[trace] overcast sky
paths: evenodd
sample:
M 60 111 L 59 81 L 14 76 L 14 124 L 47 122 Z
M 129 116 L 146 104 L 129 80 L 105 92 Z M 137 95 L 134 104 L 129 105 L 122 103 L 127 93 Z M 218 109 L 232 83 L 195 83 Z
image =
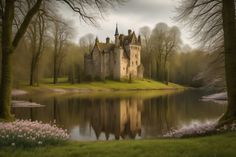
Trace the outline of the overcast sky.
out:
M 70 11 L 63 9 L 63 16 L 74 21 L 74 26 L 76 29 L 75 37 L 75 41 L 79 41 L 80 37 L 88 33 L 92 33 L 98 37 L 100 41 L 105 41 L 105 39 L 108 35 L 112 40 L 115 32 L 115 26 L 118 22 L 119 34 L 127 34 L 127 30 L 130 29 L 134 30 L 138 34 L 140 27 L 144 26 L 148 26 L 152 29 L 158 22 L 164 22 L 171 26 L 175 25 L 179 26 L 182 33 L 182 38 L 185 43 L 191 46 L 191 42 L 186 28 L 182 29 L 178 23 L 173 20 L 173 17 L 176 15 L 175 8 L 178 4 L 178 0 L 130 0 L 122 6 L 119 6 L 115 8 L 109 9 L 105 15 L 105 19 L 98 20 L 99 27 L 95 27 L 84 23 L 83 21 L 79 20 L 78 16 Z

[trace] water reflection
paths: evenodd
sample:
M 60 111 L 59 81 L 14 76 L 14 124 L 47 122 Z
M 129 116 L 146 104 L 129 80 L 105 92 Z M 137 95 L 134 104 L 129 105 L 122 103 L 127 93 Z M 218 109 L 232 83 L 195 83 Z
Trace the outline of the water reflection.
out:
M 138 138 L 151 138 L 161 136 L 172 129 L 181 127 L 183 125 L 189 124 L 192 120 L 204 121 L 217 118 L 225 111 L 225 105 L 222 105 L 211 102 L 202 102 L 198 100 L 203 93 L 196 91 L 188 91 L 179 93 L 160 95 L 160 93 L 153 94 L 139 92 L 138 93 L 122 96 L 118 95 L 112 96 L 107 95 L 99 96 L 83 96 L 77 95 L 73 96 L 69 95 L 51 96 L 42 96 L 30 95 L 18 98 L 16 99 L 31 100 L 46 105 L 44 108 L 14 108 L 13 110 L 17 118 L 40 120 L 44 122 L 52 122 L 55 118 L 57 125 L 58 125 L 69 130 L 72 139 L 81 140 L 92 140 L 99 139 L 103 140 L 108 139 L 120 139 L 129 138 L 133 139 Z

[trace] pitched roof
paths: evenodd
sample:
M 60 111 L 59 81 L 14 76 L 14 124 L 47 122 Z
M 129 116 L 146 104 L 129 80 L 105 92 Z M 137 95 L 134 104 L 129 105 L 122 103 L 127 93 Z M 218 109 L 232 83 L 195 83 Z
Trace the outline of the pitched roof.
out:
M 123 36 L 123 41 L 120 43 L 122 47 L 123 46 L 129 44 L 135 44 L 139 45 L 140 44 L 137 39 L 135 32 L 134 32 L 130 35 L 124 36 L 124 35 L 120 35 L 120 40 L 122 37 Z
M 136 45 L 140 45 L 141 44 L 139 40 L 137 38 L 135 32 L 134 32 L 130 34 L 125 36 L 126 35 L 120 34 L 119 37 L 119 42 L 121 43 L 119 43 L 122 48 L 123 48 L 125 52 L 125 56 L 129 59 L 130 58 L 130 54 L 129 50 L 130 51 L 128 47 L 126 46 L 132 44 Z M 113 52 L 114 48 L 115 48 L 115 44 L 113 43 L 103 43 L 98 41 L 98 39 L 96 39 L 94 48 L 98 48 L 99 52 L 104 53 L 108 53 Z M 90 54 L 92 55 L 92 54 L 94 50 L 95 49 L 93 49 Z
M 118 35 L 119 35 L 118 29 L 118 25 L 116 24 L 115 36 Z
M 97 46 L 100 52 L 105 52 L 105 53 L 109 52 L 114 49 L 115 45 L 116 44 L 108 43 L 97 43 Z

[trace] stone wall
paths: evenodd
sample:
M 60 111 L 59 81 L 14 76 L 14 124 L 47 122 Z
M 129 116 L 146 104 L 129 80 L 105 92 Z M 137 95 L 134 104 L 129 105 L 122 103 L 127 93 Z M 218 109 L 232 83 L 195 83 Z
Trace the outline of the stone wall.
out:
M 141 64 L 141 57 L 140 50 L 141 52 L 141 47 L 136 45 L 130 45 L 130 60 L 129 65 L 130 63 L 129 71 L 130 69 L 129 73 L 130 72 L 132 78 L 138 78 L 138 68 Z
M 141 46 L 137 45 L 129 45 L 126 53 L 122 47 L 118 47 L 114 48 L 115 49 L 110 52 L 100 52 L 98 48 L 95 47 L 92 53 L 92 56 L 90 57 L 85 56 L 85 69 L 86 75 L 89 75 L 93 77 L 91 78 L 102 78 L 100 79 L 112 78 L 116 80 L 126 79 L 130 79 L 129 78 L 131 74 L 132 79 L 135 78 L 139 78 L 139 79 L 143 78 L 143 71 L 144 71 L 143 67 L 141 63 Z
M 97 76 L 99 78 L 101 75 L 101 54 L 97 48 L 95 48 L 93 52 L 92 59 L 93 57 L 93 70 L 92 68 L 93 75 L 96 79 Z
M 84 69 L 86 73 L 87 76 L 91 76 L 91 78 L 93 74 L 92 73 L 93 69 L 92 71 L 93 67 L 93 63 L 92 59 L 90 55 L 85 55 L 84 58 Z
M 114 62 L 113 75 L 113 76 L 115 80 L 120 80 L 121 76 L 121 68 L 122 60 L 121 62 L 122 56 L 122 55 L 124 51 L 122 48 L 115 48 L 114 51 L 114 60 L 115 58 Z
M 122 79 L 128 79 L 129 73 L 129 61 L 127 57 L 125 56 L 125 52 L 123 51 L 121 58 L 121 64 L 120 68 L 121 76 Z

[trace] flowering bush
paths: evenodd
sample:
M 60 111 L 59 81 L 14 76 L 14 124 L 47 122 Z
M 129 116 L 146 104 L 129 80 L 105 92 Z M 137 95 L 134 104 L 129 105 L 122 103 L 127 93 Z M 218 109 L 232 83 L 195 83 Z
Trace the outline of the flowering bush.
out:
M 236 131 L 236 121 L 233 122 L 229 124 L 226 124 L 220 127 L 217 126 L 217 121 L 208 121 L 204 123 L 201 123 L 196 121 L 194 122 L 193 122 L 189 125 L 181 127 L 180 129 L 171 131 L 165 135 L 163 136 L 166 137 L 172 137 L 177 138 L 193 136 L 204 135 L 211 133 L 219 133 L 229 131 Z
M 174 130 L 170 132 L 163 136 L 166 137 L 173 137 L 177 138 L 190 136 L 194 136 L 207 134 L 214 131 L 217 124 L 215 121 L 208 121 L 204 123 L 201 123 L 197 121 L 192 122 L 190 125 L 188 125 L 184 126 L 177 130 Z
M 46 124 L 41 123 L 43 122 L 24 120 L 17 120 L 13 122 L 0 122 L 0 146 L 37 146 L 51 144 L 58 144 L 68 140 L 69 136 L 66 131 L 60 128 L 56 127 L 56 125 Z

